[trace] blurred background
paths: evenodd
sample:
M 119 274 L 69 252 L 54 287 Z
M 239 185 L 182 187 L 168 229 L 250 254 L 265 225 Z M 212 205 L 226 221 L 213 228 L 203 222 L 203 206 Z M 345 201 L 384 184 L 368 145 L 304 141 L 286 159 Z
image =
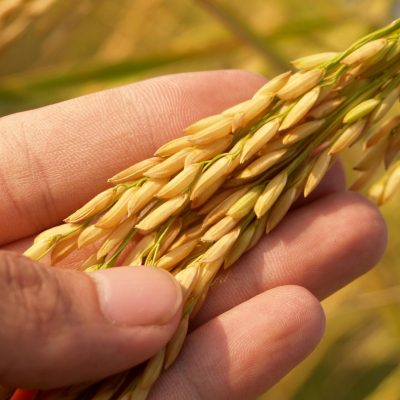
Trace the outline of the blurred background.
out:
M 158 75 L 183 71 L 226 68 L 242 68 L 272 76 L 289 68 L 288 60 L 315 52 L 341 50 L 366 33 L 400 16 L 400 1 L 386 0 L 122 0 L 115 1 L 96 0 L 0 0 L 0 116 L 6 114 L 44 105 L 110 87 Z M 317 351 L 262 399 L 283 400 L 359 400 L 400 400 L 400 221 L 399 196 L 382 209 L 389 224 L 390 243 L 385 258 L 376 269 L 324 302 L 328 321 L 326 335 Z

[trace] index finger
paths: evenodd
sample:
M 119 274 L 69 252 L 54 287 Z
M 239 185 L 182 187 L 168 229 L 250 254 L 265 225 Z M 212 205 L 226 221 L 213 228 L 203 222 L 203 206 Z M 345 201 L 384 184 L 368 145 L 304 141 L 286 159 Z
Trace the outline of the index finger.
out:
M 107 178 L 137 161 L 151 155 L 161 144 L 179 134 L 184 127 L 201 117 L 219 112 L 228 107 L 249 97 L 265 82 L 263 78 L 250 72 L 230 70 L 172 75 L 153 79 L 83 97 L 35 110 L 0 118 L 0 183 L 2 198 L 0 205 L 0 245 L 35 233 L 58 223 L 92 196 L 105 187 Z

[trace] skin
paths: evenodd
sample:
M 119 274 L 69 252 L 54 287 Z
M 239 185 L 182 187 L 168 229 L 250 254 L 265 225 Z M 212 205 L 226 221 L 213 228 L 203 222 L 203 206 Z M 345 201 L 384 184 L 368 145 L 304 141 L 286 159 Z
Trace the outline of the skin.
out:
M 179 321 L 181 309 L 179 291 L 167 273 L 147 267 L 132 268 L 89 274 L 69 269 L 46 268 L 19 255 L 39 231 L 56 224 L 94 195 L 105 188 L 108 177 L 151 154 L 162 143 L 180 134 L 181 129 L 201 117 L 214 113 L 250 97 L 265 81 L 260 76 L 241 71 L 219 71 L 166 76 L 102 92 L 0 119 L 0 181 L 2 196 L 0 204 L 0 334 L 0 383 L 13 387 L 51 388 L 103 377 L 139 363 L 158 351 L 171 337 Z M 207 300 L 194 322 L 181 356 L 154 386 L 150 399 L 251 399 L 271 387 L 313 351 L 323 335 L 325 320 L 320 301 L 370 269 L 382 256 L 386 243 L 385 223 L 375 206 L 359 195 L 345 191 L 343 172 L 340 165 L 335 165 L 315 192 L 307 201 L 299 202 L 280 225 L 234 266 L 220 276 L 212 287 Z M 115 289 L 111 296 L 105 296 L 105 281 Z M 136 282 L 147 290 L 141 291 Z

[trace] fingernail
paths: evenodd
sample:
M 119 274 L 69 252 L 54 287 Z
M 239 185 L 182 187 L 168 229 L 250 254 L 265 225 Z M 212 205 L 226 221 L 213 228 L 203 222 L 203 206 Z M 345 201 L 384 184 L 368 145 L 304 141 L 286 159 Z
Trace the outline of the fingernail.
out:
M 182 293 L 179 285 L 170 274 L 163 270 L 153 267 L 141 267 L 121 267 L 89 273 L 89 276 L 94 280 L 97 290 L 101 309 L 105 317 L 113 323 L 120 325 L 138 326 L 155 325 L 162 325 L 168 323 L 176 314 L 181 306 L 182 298 Z

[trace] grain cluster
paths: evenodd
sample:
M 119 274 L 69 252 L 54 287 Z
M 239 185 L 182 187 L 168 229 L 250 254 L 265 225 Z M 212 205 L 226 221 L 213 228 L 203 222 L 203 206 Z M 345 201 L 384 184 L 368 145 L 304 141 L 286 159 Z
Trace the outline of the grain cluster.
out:
M 161 372 L 174 362 L 184 342 L 190 321 L 200 308 L 215 277 L 220 270 L 228 268 L 275 228 L 300 196 L 307 197 L 312 193 L 340 154 L 357 142 L 363 143 L 363 156 L 354 167 L 360 174 L 352 186 L 353 191 L 368 187 L 381 164 L 387 172 L 368 189 L 371 196 L 379 205 L 385 203 L 400 186 L 400 116 L 394 114 L 392 108 L 399 98 L 400 82 L 400 20 L 360 40 L 343 53 L 324 53 L 302 58 L 293 62 L 296 72 L 288 71 L 269 81 L 249 99 L 216 115 L 209 116 L 187 127 L 182 136 L 160 147 L 151 158 L 141 161 L 110 178 L 111 186 L 64 220 L 65 224 L 50 229 L 38 235 L 25 255 L 36 260 L 48 256 L 53 266 L 73 253 L 85 248 L 91 249 L 89 257 L 80 265 L 81 270 L 92 271 L 122 265 L 152 265 L 170 271 L 182 286 L 185 304 L 181 322 L 172 340 L 157 354 L 145 364 L 139 373 L 125 372 L 95 384 L 39 394 L 42 399 L 60 398 L 77 399 L 84 393 L 87 399 L 109 399 L 117 394 L 119 399 L 144 400 Z

